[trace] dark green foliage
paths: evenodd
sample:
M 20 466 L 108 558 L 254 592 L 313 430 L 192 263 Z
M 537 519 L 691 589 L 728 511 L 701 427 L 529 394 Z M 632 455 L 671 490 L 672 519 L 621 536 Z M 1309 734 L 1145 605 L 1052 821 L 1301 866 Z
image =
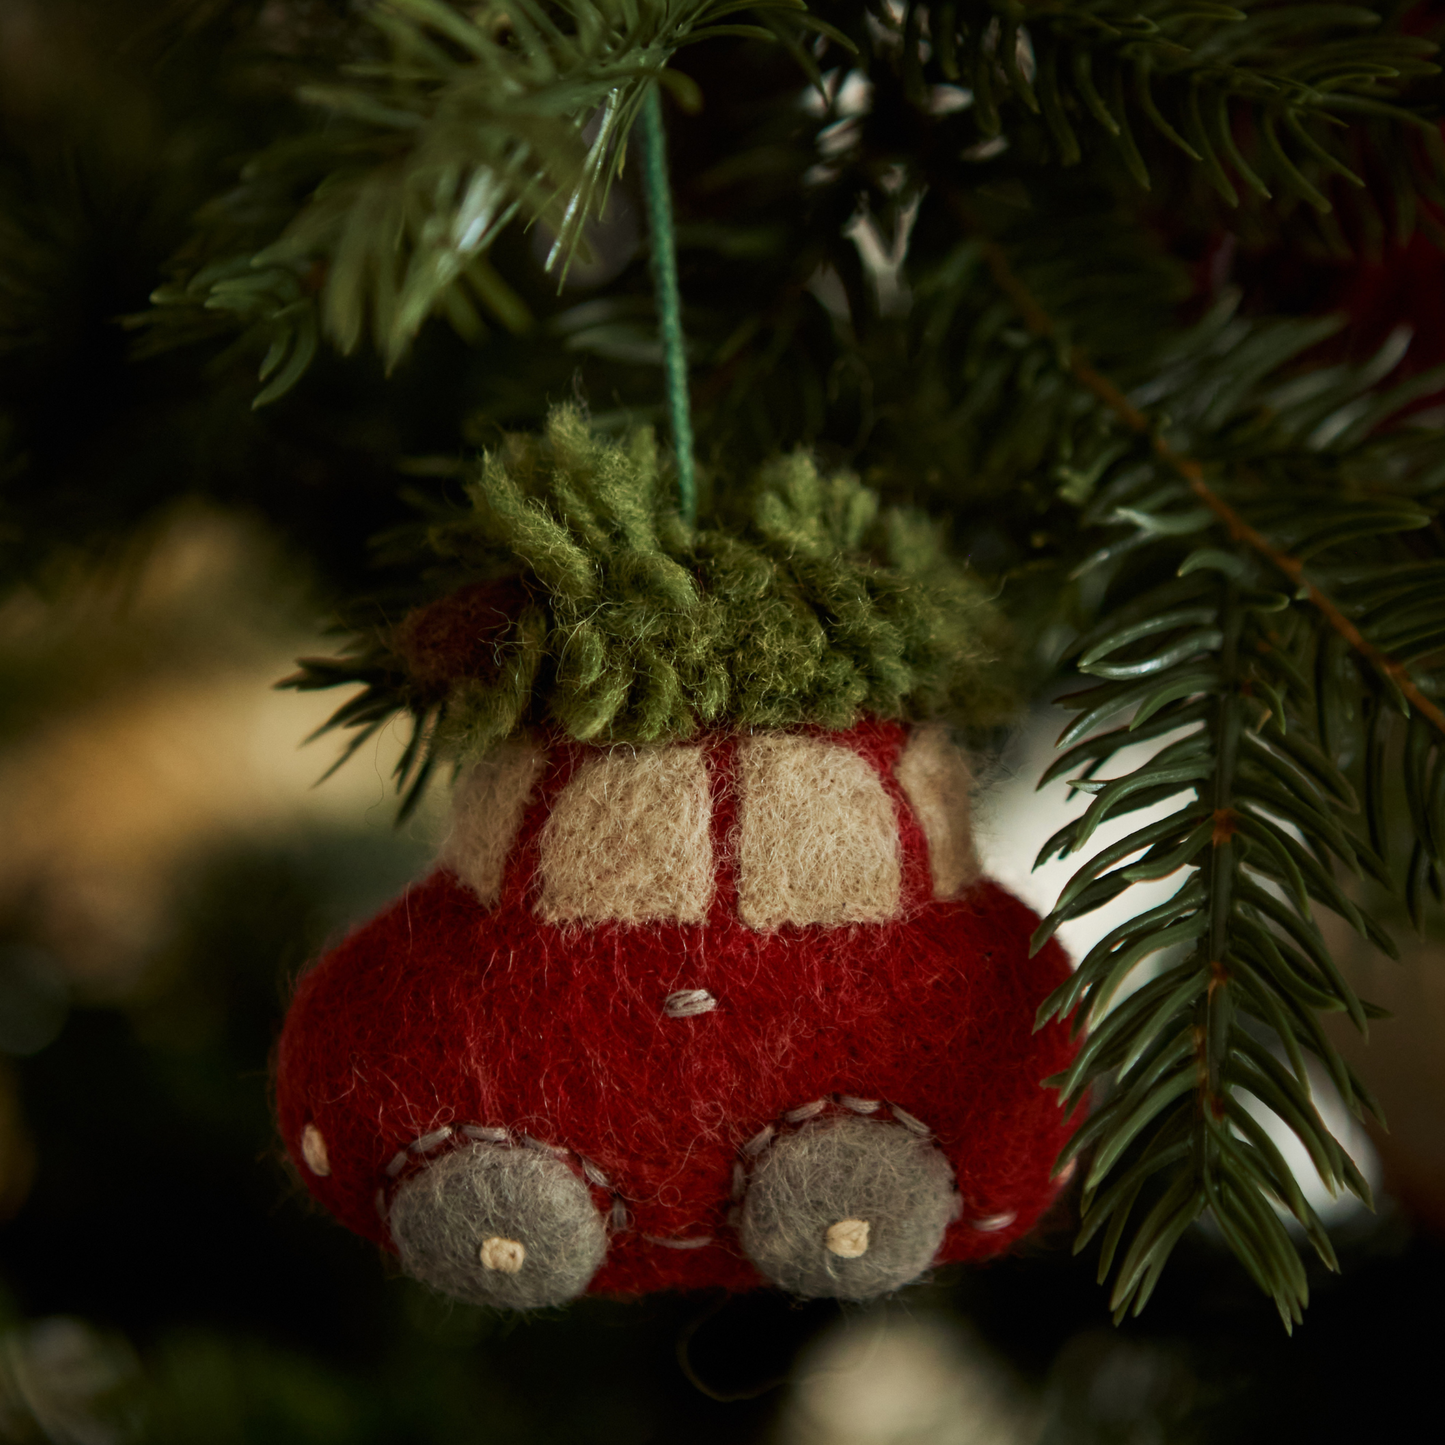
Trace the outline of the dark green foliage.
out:
M 1324 211 L 1331 203 L 1305 169 L 1340 175 L 1356 185 L 1364 184 L 1326 140 L 1345 118 L 1380 117 L 1410 128 L 1437 155 L 1440 141 L 1434 125 L 1401 99 L 1413 79 L 1435 73 L 1433 44 L 1423 37 L 1398 33 L 1377 10 L 1363 6 L 1311 4 L 1126 3 L 1104 0 L 1026 6 L 1007 0 L 970 0 L 935 7 L 911 5 L 905 27 L 905 80 L 922 93 L 927 59 L 935 51 L 944 78 L 973 88 L 984 134 L 1001 135 L 1020 110 L 1041 117 L 1059 163 L 1078 164 L 1084 147 L 1112 142 L 1136 182 L 1147 187 L 1151 176 L 1135 137 L 1148 130 L 1196 164 L 1229 207 L 1240 203 L 1236 182 L 1265 200 L 1279 188 Z M 930 16 L 928 49 L 922 47 L 918 13 Z
M 400 783 L 424 784 L 437 750 L 454 756 L 479 754 L 523 725 L 548 723 L 581 742 L 640 743 L 688 738 L 702 725 L 850 727 L 863 714 L 891 718 L 945 715 L 964 725 L 987 726 L 1006 717 L 1011 700 L 997 643 L 998 625 L 977 579 L 946 555 L 938 529 L 914 514 L 879 511 L 878 498 L 849 474 L 824 475 L 800 452 L 764 467 L 753 481 L 744 529 L 694 528 L 680 519 L 651 431 L 637 429 L 619 444 L 596 433 L 576 408 L 558 408 L 541 437 L 518 435 L 484 458 L 467 490 L 472 507 L 429 528 L 429 545 L 449 563 L 448 582 L 509 577 L 521 563 L 522 602 L 500 628 L 484 669 L 459 670 L 430 687 L 407 657 L 407 623 L 363 641 L 353 659 L 309 661 L 288 685 L 307 689 L 363 681 L 367 690 L 338 710 L 330 725 L 358 728 L 352 750 L 404 707 L 414 715 L 414 733 L 399 769 Z
M 177 264 L 175 280 L 155 293 L 152 346 L 204 333 L 208 314 L 267 342 L 257 405 L 285 394 L 309 367 L 322 333 L 348 353 L 367 335 L 392 367 L 430 315 L 443 315 L 468 339 L 484 334 L 488 320 L 521 334 L 534 323 L 528 307 L 485 255 L 514 218 L 553 236 L 548 263 L 562 274 L 621 170 L 644 87 L 659 79 L 690 109 L 703 103 L 695 86 L 666 64 L 678 48 L 730 35 L 785 41 L 804 75 L 822 85 L 819 62 L 797 42 L 805 30 L 894 67 L 903 100 L 926 113 L 938 85 L 968 87 L 973 128 L 985 144 L 1020 130 L 1069 167 L 1100 142 L 1111 144 L 1136 184 L 1150 186 L 1146 130 L 1173 161 L 1184 155 L 1231 208 L 1242 190 L 1268 202 L 1274 190 L 1327 214 L 1334 178 L 1365 187 L 1353 166 L 1384 178 L 1402 234 L 1413 228 L 1415 208 L 1400 200 L 1422 186 L 1437 199 L 1441 147 L 1431 108 L 1417 102 L 1411 85 L 1436 73 L 1431 40 L 1403 33 L 1363 6 L 1082 3 L 1030 7 L 987 0 L 931 6 L 834 6 L 841 29 L 807 13 L 801 0 L 657 0 L 642 4 L 569 0 L 551 8 L 528 1 L 464 13 L 440 0 L 387 0 L 366 10 L 366 24 L 312 58 L 295 96 L 318 115 L 249 161 L 240 184 L 202 212 L 203 227 Z M 746 10 L 766 25 L 729 19 Z M 1354 149 L 1339 155 L 1338 130 Z
M 1409 886 L 1440 888 L 1441 717 L 1428 700 L 1445 692 L 1445 597 L 1438 564 L 1419 555 L 1444 476 L 1437 434 L 1372 432 L 1418 389 L 1439 387 L 1440 376 L 1376 390 L 1400 357 L 1396 347 L 1361 369 L 1342 366 L 1283 382 L 1270 375 L 1320 336 L 1320 323 L 1247 324 L 1220 307 L 1181 346 L 1175 366 L 1161 369 L 1151 399 L 1172 413 L 1165 437 L 1207 458 L 1202 490 L 1146 441 L 1107 472 L 1084 514 L 1105 536 L 1083 571 L 1103 584 L 1102 618 L 1076 642 L 1079 670 L 1103 681 L 1065 701 L 1078 715 L 1059 741 L 1065 751 L 1045 776 L 1071 778 L 1094 802 L 1046 844 L 1040 858 L 1080 850 L 1103 821 L 1166 802 L 1173 810 L 1095 855 L 1069 882 L 1038 938 L 1143 881 L 1179 877 L 1173 897 L 1106 935 L 1040 1013 L 1089 1028 L 1088 1041 L 1060 1088 L 1067 1103 L 1099 1090 L 1104 1099 L 1065 1152 L 1087 1159 L 1081 1244 L 1105 1230 L 1101 1274 L 1117 1264 L 1116 1313 L 1142 1309 L 1180 1235 L 1206 1210 L 1289 1326 L 1308 1300 L 1305 1273 L 1274 1203 L 1293 1214 L 1324 1261 L 1335 1266 L 1330 1240 L 1247 1101 L 1263 1105 L 1295 1132 L 1327 1185 L 1369 1197 L 1364 1179 L 1324 1126 L 1311 1098 L 1305 1055 L 1314 1055 L 1355 1115 L 1375 1112 L 1371 1097 L 1320 1026 L 1319 1013 L 1344 1012 L 1362 1032 L 1371 1014 L 1335 966 L 1314 912 L 1326 907 L 1380 948 L 1395 948 L 1337 872 L 1389 883 L 1385 831 L 1361 803 L 1379 795 L 1392 726 L 1408 730 L 1404 761 L 1415 839 Z M 1357 626 L 1374 647 L 1393 647 L 1398 674 L 1347 642 L 1339 623 Z M 1121 750 L 1156 739 L 1161 745 L 1138 767 L 1102 777 Z M 1223 524 L 1209 497 L 1222 499 L 1252 532 Z M 1416 687 L 1424 707 L 1410 705 L 1400 686 Z
M 196 325 L 196 309 L 217 313 L 268 337 L 257 406 L 289 391 L 311 363 L 322 332 L 347 353 L 368 335 L 391 367 L 403 356 L 426 318 L 440 312 L 469 340 L 485 331 L 482 313 L 516 333 L 531 326 L 528 308 L 485 258 L 489 247 L 514 218 L 555 232 L 552 254 L 564 268 L 589 216 L 600 213 L 628 151 L 628 137 L 646 88 L 660 79 L 691 101 L 696 93 L 664 66 L 679 46 L 731 34 L 769 32 L 716 21 L 740 9 L 802 10 L 800 0 L 657 0 L 641 5 L 574 0 L 553 7 L 522 0 L 464 14 L 442 0 L 386 0 L 363 12 L 376 34 L 353 37 L 354 53 L 329 56 L 296 97 L 325 114 L 325 122 L 279 141 L 249 162 L 239 187 L 208 207 L 194 258 L 183 258 L 176 280 L 155 292 L 157 341 Z
M 1119 228 L 1117 211 L 1097 196 L 1065 190 L 1035 212 L 989 217 L 1012 270 L 1058 328 L 1052 337 L 1031 335 L 1015 300 L 1002 293 L 989 267 L 984 236 L 965 237 L 915 284 L 918 370 L 941 376 L 958 403 L 943 417 L 947 430 L 951 472 L 976 496 L 1006 497 L 1023 483 L 1076 504 L 1086 499 L 1102 474 L 1131 443 L 1115 415 L 1059 362 L 1070 346 L 1080 345 L 1125 386 L 1153 378 L 1155 351 L 1176 337 L 1175 308 L 1187 293 L 1187 280 L 1170 260 L 1136 234 Z

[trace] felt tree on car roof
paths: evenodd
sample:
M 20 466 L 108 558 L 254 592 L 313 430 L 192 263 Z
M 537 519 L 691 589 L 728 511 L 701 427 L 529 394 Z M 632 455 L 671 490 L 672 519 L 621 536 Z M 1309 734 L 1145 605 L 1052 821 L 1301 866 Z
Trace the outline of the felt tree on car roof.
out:
M 978 871 L 971 838 L 969 761 L 937 716 L 988 724 L 1004 705 L 989 605 L 918 518 L 878 511 L 876 498 L 846 473 L 825 478 L 803 454 L 778 461 L 754 481 L 749 525 L 728 531 L 691 526 L 678 515 L 650 433 L 605 441 L 573 409 L 558 410 L 543 437 L 518 437 L 481 464 L 468 510 L 432 528 L 436 549 L 490 577 L 463 586 L 372 637 L 350 674 L 371 684 L 340 716 L 366 726 L 404 704 L 416 717 L 418 776 L 439 756 L 461 765 L 438 870 L 301 979 L 279 1050 L 277 1092 L 283 1135 L 309 1189 L 348 1226 L 398 1252 L 407 1271 L 467 1300 L 518 1307 L 556 1304 L 581 1292 L 772 1283 L 799 1294 L 865 1298 L 909 1283 L 938 1261 L 994 1254 L 1031 1228 L 1059 1188 L 1051 1173 L 1067 1124 L 1041 1080 L 1066 1066 L 1074 1047 L 1060 1025 L 1034 1033 L 1035 1010 L 1068 973 L 1057 944 L 1029 956 L 1035 917 Z M 311 664 L 296 685 L 331 684 L 345 664 Z

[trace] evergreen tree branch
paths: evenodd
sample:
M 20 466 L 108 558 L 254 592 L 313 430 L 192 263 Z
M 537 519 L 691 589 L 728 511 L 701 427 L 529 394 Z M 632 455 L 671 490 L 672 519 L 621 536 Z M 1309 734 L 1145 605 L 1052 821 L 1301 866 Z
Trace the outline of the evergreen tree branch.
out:
M 1127 393 L 1093 363 L 1017 274 L 1002 243 L 973 240 L 998 292 L 1072 383 L 1134 441 L 1111 453 L 1080 507 L 1084 527 L 1105 529 L 1106 539 L 1078 571 L 1103 580 L 1102 617 L 1077 641 L 1078 669 L 1099 683 L 1063 702 L 1079 715 L 1059 740 L 1066 752 L 1045 777 L 1068 775 L 1092 803 L 1045 844 L 1039 859 L 1081 851 L 1102 824 L 1152 806 L 1169 810 L 1079 868 L 1035 940 L 1144 882 L 1182 875 L 1175 895 L 1106 935 L 1040 1012 L 1090 1032 L 1073 1068 L 1057 1082 L 1066 1107 L 1094 1090 L 1098 1106 L 1059 1161 L 1090 1150 L 1080 1243 L 1104 1230 L 1101 1278 L 1118 1265 L 1112 1302 L 1118 1314 L 1142 1308 L 1181 1233 L 1206 1210 L 1290 1328 L 1308 1300 L 1307 1280 L 1278 1210 L 1293 1216 L 1325 1264 L 1335 1267 L 1328 1236 L 1253 1111 L 1262 1110 L 1298 1137 L 1327 1186 L 1368 1195 L 1358 1171 L 1320 1121 L 1304 1056 L 1313 1054 L 1352 1110 L 1373 1108 L 1317 1021 L 1319 1012 L 1345 1012 L 1362 1031 L 1373 1011 L 1339 973 L 1314 914 L 1323 905 L 1375 945 L 1394 951 L 1387 932 L 1335 880 L 1337 865 L 1389 881 L 1379 809 L 1386 715 L 1410 720 L 1400 761 L 1415 832 L 1405 898 L 1417 919 L 1426 883 L 1439 895 L 1445 800 L 1445 745 L 1436 698 L 1445 686 L 1440 561 L 1413 558 L 1405 538 L 1435 549 L 1424 499 L 1438 495 L 1442 438 L 1379 430 L 1418 390 L 1409 383 L 1379 389 L 1402 354 L 1390 346 L 1371 364 L 1276 375 L 1329 328 L 1229 320 L 1227 307 L 1159 351 L 1154 377 Z M 1152 735 L 1163 743 L 1145 763 L 1118 777 L 1099 776 L 1112 757 Z M 1371 795 L 1368 843 L 1354 832 L 1362 794 Z M 976 232 L 978 221 L 961 198 L 949 197 L 954 214 Z M 1150 413 L 1141 397 L 1173 412 L 1168 422 Z M 1116 1002 L 1144 968 L 1145 985 Z
M 1068 344 L 1064 350 L 1065 365 L 1077 381 L 1100 400 L 1130 430 L 1149 438 L 1156 455 L 1185 479 L 1193 493 L 1223 522 L 1233 540 L 1245 543 L 1301 589 L 1332 628 L 1380 673 L 1390 679 L 1412 706 L 1445 736 L 1445 712 L 1419 689 L 1407 667 L 1375 646 L 1323 591 L 1305 576 L 1305 564 L 1275 547 L 1207 484 L 1203 466 L 1194 458 L 1176 451 L 1117 385 L 1091 364 L 1083 347 Z M 1056 324 L 1011 268 L 1004 248 L 994 240 L 981 239 L 982 250 L 998 287 L 1013 300 L 1027 328 L 1042 339 L 1055 340 L 1059 334 Z M 955 190 L 949 198 L 964 223 L 976 228 L 976 218 Z
M 1368 9 L 1259 3 L 1175 6 L 1164 0 L 1050 0 L 1025 6 L 1010 0 L 971 0 L 941 5 L 914 0 L 892 24 L 902 49 L 905 81 L 921 97 L 932 78 L 969 86 L 975 97 L 980 133 L 991 138 L 1032 122 L 1063 166 L 1078 164 L 1095 137 L 1108 139 L 1137 183 L 1148 189 L 1152 177 L 1138 138 L 1152 135 L 1174 155 L 1195 163 L 1228 207 L 1240 204 L 1239 186 L 1263 200 L 1271 199 L 1271 182 L 1321 213 L 1332 209 L 1327 189 L 1332 176 L 1360 188 L 1367 183 L 1338 151 L 1309 128 L 1322 122 L 1349 144 L 1361 139 L 1340 123 L 1367 117 L 1391 122 L 1396 138 L 1386 150 L 1407 154 L 1397 129 L 1414 132 L 1429 156 L 1416 170 L 1440 172 L 1443 156 L 1430 101 L 1412 91 L 1418 81 L 1436 73 L 1434 43 L 1424 36 L 1399 33 L 1394 18 Z
M 323 335 L 348 354 L 369 334 L 390 368 L 403 357 L 428 316 L 443 314 L 469 340 L 485 330 L 479 310 L 518 334 L 532 325 L 526 306 L 486 259 L 487 250 L 513 220 L 546 226 L 555 237 L 548 263 L 564 274 L 589 219 L 600 213 L 627 154 L 628 138 L 646 92 L 661 83 L 692 107 L 699 102 L 693 84 L 667 63 L 681 46 L 744 32 L 772 40 L 772 31 L 720 21 L 740 9 L 780 10 L 806 27 L 803 0 L 648 0 L 620 6 L 609 0 L 568 0 L 551 7 L 520 0 L 505 11 L 469 15 L 443 0 L 385 0 L 362 12 L 374 34 L 361 58 L 345 64 L 318 60 L 318 78 L 297 90 L 298 99 L 327 118 L 278 141 L 250 161 L 237 188 L 208 207 L 191 251 L 176 260 L 174 279 L 152 296 L 157 309 L 134 322 L 153 329 L 153 346 L 190 338 L 208 312 L 269 340 L 258 406 L 277 399 L 304 374 Z

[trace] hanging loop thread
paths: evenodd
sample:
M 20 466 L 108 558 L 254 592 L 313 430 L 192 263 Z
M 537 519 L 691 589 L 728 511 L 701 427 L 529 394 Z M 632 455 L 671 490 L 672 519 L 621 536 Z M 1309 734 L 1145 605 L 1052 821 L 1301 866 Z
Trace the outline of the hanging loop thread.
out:
M 666 143 L 659 86 L 653 84 L 645 94 L 639 119 L 645 196 L 651 242 L 651 265 L 665 369 L 668 403 L 677 469 L 680 513 L 689 524 L 696 523 L 696 475 L 687 370 L 687 363 L 677 271 L 676 246 L 667 164 Z

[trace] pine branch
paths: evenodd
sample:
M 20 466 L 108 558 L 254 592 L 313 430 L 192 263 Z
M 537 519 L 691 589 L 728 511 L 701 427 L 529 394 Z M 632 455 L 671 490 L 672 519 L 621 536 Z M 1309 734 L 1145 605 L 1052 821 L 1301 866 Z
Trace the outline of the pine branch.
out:
M 483 338 L 491 324 L 519 336 L 535 325 L 531 309 L 486 256 L 497 236 L 513 222 L 544 226 L 555 238 L 549 262 L 564 275 L 590 217 L 599 215 L 621 166 L 643 89 L 662 82 L 687 106 L 700 101 L 693 82 L 667 63 L 683 47 L 731 36 L 780 40 L 819 85 L 818 62 L 798 38 L 812 31 L 837 50 L 864 51 L 870 73 L 899 66 L 904 90 L 925 111 L 933 84 L 968 82 L 977 134 L 997 138 L 1005 121 L 1038 125 L 1066 163 L 1081 159 L 1088 129 L 1110 137 L 1141 182 L 1149 178 L 1134 132 L 1147 125 L 1178 155 L 1189 155 L 1229 200 L 1239 182 L 1267 197 L 1267 179 L 1326 211 L 1330 177 L 1361 180 L 1310 126 L 1343 121 L 1346 142 L 1383 127 L 1413 127 L 1420 147 L 1439 146 L 1432 116 L 1416 92 L 1434 46 L 1415 36 L 1358 33 L 1379 25 L 1367 10 L 1274 5 L 1245 10 L 1105 0 L 1024 8 L 992 0 L 905 9 L 842 4 L 838 27 L 808 13 L 804 0 L 649 0 L 639 7 L 571 0 L 550 9 L 526 0 L 501 12 L 468 13 L 444 0 L 388 0 L 363 10 L 346 63 L 320 55 L 298 96 L 323 123 L 294 126 L 249 162 L 240 185 L 213 203 L 142 325 L 152 349 L 231 329 L 265 351 L 257 406 L 283 396 L 308 369 L 323 338 L 350 353 L 368 336 L 394 367 L 429 316 L 442 316 L 468 341 Z M 1381 153 L 1402 226 L 1415 215 L 1414 194 L 1439 195 L 1437 155 L 1411 163 L 1412 148 L 1386 136 Z M 733 20 L 748 9 L 764 24 Z
M 1439 176 L 1444 158 L 1431 106 L 1413 93 L 1418 81 L 1437 73 L 1432 40 L 1402 33 L 1369 9 L 1288 4 L 1172 4 L 1165 0 L 1019 4 L 1011 0 L 968 0 L 940 5 L 914 2 L 892 24 L 907 86 L 921 100 L 937 80 L 969 87 L 983 136 L 998 137 L 1032 120 L 1061 165 L 1079 164 L 1086 146 L 1108 139 L 1139 186 L 1150 187 L 1151 175 L 1138 139 L 1150 133 L 1173 154 L 1194 163 L 1228 207 L 1240 204 L 1240 189 L 1269 201 L 1273 185 L 1321 212 L 1330 211 L 1329 179 L 1336 176 L 1359 188 L 1365 185 L 1333 138 L 1354 142 L 1348 126 L 1367 118 L 1393 127 L 1378 157 L 1391 168 L 1403 159 L 1418 177 Z M 1417 156 L 1399 137 L 1403 127 L 1424 151 Z
M 1174 450 L 1121 390 L 1091 364 L 1082 348 L 1069 345 L 1064 353 L 1068 370 L 1082 386 L 1099 398 L 1127 428 L 1150 438 L 1156 455 L 1187 481 L 1191 491 L 1217 516 L 1234 541 L 1245 543 L 1297 587 L 1334 630 L 1400 692 L 1404 698 L 1444 736 L 1445 714 L 1416 684 L 1405 666 L 1376 647 L 1321 589 L 1305 577 L 1304 562 L 1277 549 L 1206 483 L 1201 463 Z M 1057 335 L 1053 321 L 1014 274 L 1002 247 L 988 239 L 980 244 L 997 284 L 1015 303 L 1026 326 L 1037 336 L 1052 339 Z M 962 219 L 976 225 L 971 213 L 954 192 L 953 199 Z
M 1044 779 L 1073 772 L 1092 805 L 1045 844 L 1039 860 L 1080 850 L 1104 821 L 1170 801 L 1174 810 L 1099 854 L 1076 873 L 1036 936 L 1039 945 L 1064 921 L 1104 905 L 1135 884 L 1192 870 L 1172 898 L 1103 938 L 1040 1012 L 1092 1030 L 1071 1071 L 1058 1081 L 1065 1106 L 1104 1089 L 1109 1097 L 1072 1139 L 1059 1163 L 1092 1148 L 1079 1247 L 1104 1228 L 1101 1279 L 1113 1266 L 1141 1196 L 1153 1199 L 1118 1265 L 1112 1304 L 1118 1314 L 1143 1308 L 1178 1237 L 1206 1210 L 1290 1327 L 1308 1301 L 1307 1282 L 1275 1207 L 1293 1214 L 1325 1264 L 1335 1267 L 1330 1241 L 1273 1144 L 1242 1103 L 1251 1096 L 1298 1135 L 1327 1186 L 1369 1196 L 1361 1176 L 1319 1119 L 1303 1055 L 1315 1054 L 1354 1113 L 1376 1111 L 1318 1022 L 1318 1012 L 1345 1011 L 1363 1032 L 1371 1012 L 1339 974 L 1313 914 L 1324 905 L 1375 945 L 1394 951 L 1388 935 L 1335 880 L 1335 867 L 1388 879 L 1379 802 L 1383 718 L 1411 719 L 1403 763 L 1415 834 L 1405 893 L 1417 918 L 1425 881 L 1440 894 L 1441 823 L 1445 821 L 1445 716 L 1432 698 L 1445 690 L 1440 562 L 1415 562 L 1402 577 L 1402 541 L 1431 520 L 1410 492 L 1438 487 L 1441 438 L 1426 452 L 1407 434 L 1370 435 L 1419 388 L 1373 389 L 1399 357 L 1269 385 L 1270 373 L 1312 339 L 1287 325 L 1237 325 L 1233 346 L 1220 345 L 1229 323 L 1219 312 L 1176 346 L 1175 364 L 1151 388 L 1180 409 L 1167 427 L 1152 419 L 1076 347 L 1060 346 L 1060 362 L 1145 448 L 1114 465 L 1082 517 L 1114 534 L 1084 566 L 1109 578 L 1110 609 L 1077 644 L 1080 671 L 1104 681 L 1064 702 L 1080 715 L 1059 739 L 1066 752 Z M 1001 245 L 982 242 L 994 279 L 1035 334 L 1058 341 L 1058 327 L 1014 273 Z M 1096 776 L 1119 751 L 1151 736 L 1169 739 L 1144 765 L 1111 780 Z M 1114 1001 L 1143 964 L 1162 957 L 1164 970 L 1115 1007 Z M 1372 796 L 1368 843 L 1354 831 L 1360 807 L 1351 768 Z M 1211 442 L 1207 462 L 1171 441 L 1170 430 Z M 1407 660 L 1386 650 L 1389 636 L 1414 647 Z
M 695 86 L 666 63 L 680 46 L 740 33 L 772 39 L 774 32 L 722 20 L 740 9 L 801 12 L 802 0 L 651 0 L 629 5 L 570 0 L 552 8 L 526 0 L 472 17 L 442 0 L 386 0 L 362 12 L 378 36 L 367 58 L 340 66 L 300 89 L 299 99 L 326 115 L 323 124 L 278 141 L 250 162 L 240 186 L 208 208 L 193 256 L 180 258 L 174 280 L 154 293 L 157 310 L 132 322 L 154 329 L 151 347 L 190 339 L 208 311 L 269 340 L 256 406 L 278 399 L 304 374 L 323 335 L 348 354 L 369 334 L 390 368 L 402 358 L 426 318 L 441 313 L 469 340 L 485 333 L 484 315 L 519 334 L 533 323 L 525 304 L 485 258 L 489 247 L 513 220 L 546 226 L 555 236 L 549 263 L 564 273 L 588 219 L 600 213 L 627 154 L 629 133 L 646 89 L 659 82 L 695 107 Z

